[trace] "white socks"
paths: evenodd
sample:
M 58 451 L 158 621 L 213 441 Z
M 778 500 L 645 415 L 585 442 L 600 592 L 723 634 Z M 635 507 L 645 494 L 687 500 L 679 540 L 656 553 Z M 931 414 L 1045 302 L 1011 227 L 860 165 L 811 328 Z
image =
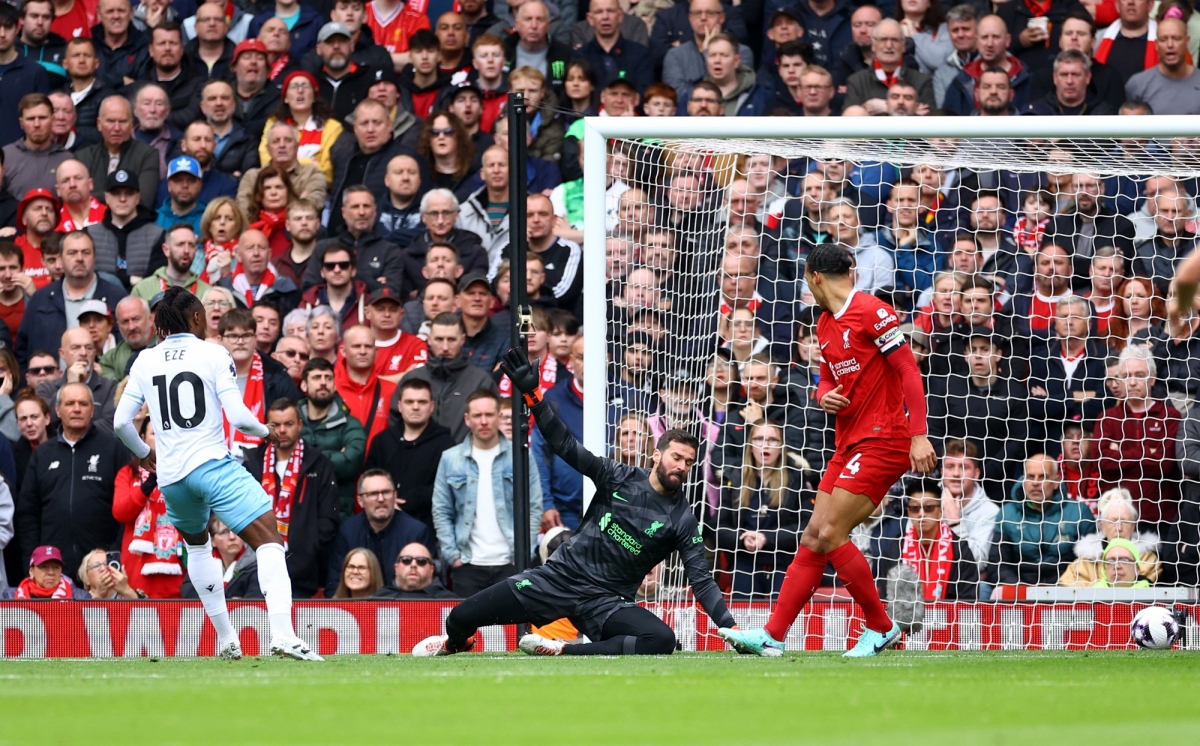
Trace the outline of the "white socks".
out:
M 221 561 L 213 555 L 211 541 L 206 541 L 204 545 L 196 546 L 185 543 L 188 562 L 188 574 L 198 594 L 207 615 L 215 627 L 218 639 L 218 649 L 228 642 L 237 640 L 238 637 L 231 624 L 224 595 L 223 568 Z
M 271 630 L 272 638 L 286 637 L 291 639 L 296 637 L 292 622 L 292 588 L 286 564 L 285 550 L 282 545 L 274 543 L 260 545 L 256 550 L 259 585 L 265 598 Z

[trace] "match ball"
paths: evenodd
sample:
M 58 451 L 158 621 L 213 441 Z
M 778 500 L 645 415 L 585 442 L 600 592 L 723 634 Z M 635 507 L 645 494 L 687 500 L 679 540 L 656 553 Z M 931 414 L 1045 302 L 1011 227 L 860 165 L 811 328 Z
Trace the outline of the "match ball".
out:
M 1169 610 L 1161 606 L 1150 606 L 1141 610 L 1134 618 L 1131 629 L 1131 635 L 1136 644 L 1141 648 L 1146 649 L 1161 650 L 1170 649 L 1179 637 L 1180 633 L 1180 627 L 1178 622 Z

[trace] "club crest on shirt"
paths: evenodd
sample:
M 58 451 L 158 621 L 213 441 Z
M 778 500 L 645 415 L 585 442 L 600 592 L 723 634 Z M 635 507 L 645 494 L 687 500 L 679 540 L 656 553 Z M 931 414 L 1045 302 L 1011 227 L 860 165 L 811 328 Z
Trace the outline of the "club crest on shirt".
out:
M 851 345 L 849 337 L 850 337 L 850 330 L 846 328 L 843 332 L 842 336 L 844 345 L 844 349 L 850 349 Z

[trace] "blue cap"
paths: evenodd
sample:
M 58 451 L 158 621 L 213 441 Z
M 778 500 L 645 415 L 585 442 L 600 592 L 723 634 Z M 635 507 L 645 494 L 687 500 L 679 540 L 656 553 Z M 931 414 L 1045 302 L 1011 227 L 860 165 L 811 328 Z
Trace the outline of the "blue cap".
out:
M 197 160 L 187 155 L 182 155 L 171 160 L 168 167 L 168 179 L 178 174 L 184 173 L 189 174 L 197 178 L 202 178 L 202 174 L 201 167 Z

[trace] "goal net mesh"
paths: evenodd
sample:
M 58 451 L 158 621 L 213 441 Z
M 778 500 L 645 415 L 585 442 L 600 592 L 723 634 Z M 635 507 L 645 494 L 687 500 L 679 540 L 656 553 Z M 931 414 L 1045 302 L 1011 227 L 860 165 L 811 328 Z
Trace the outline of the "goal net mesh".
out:
M 1195 242 L 1200 139 L 655 139 L 611 139 L 606 149 L 607 182 L 605 224 L 607 382 L 606 443 L 613 458 L 645 466 L 659 434 L 680 426 L 700 438 L 702 450 L 685 492 L 700 521 L 714 574 L 743 626 L 764 623 L 812 513 L 814 493 L 833 451 L 833 423 L 814 397 L 821 371 L 814 302 L 803 281 L 806 256 L 817 243 L 836 242 L 853 252 L 857 287 L 894 305 L 922 369 L 938 471 L 924 480 L 911 473 L 894 486 L 880 510 L 853 532 L 888 600 L 888 577 L 902 564 L 913 568 L 926 603 L 924 630 L 910 637 L 910 646 L 1005 647 L 1128 644 L 1128 619 L 1147 600 L 1133 600 L 1126 587 L 1169 588 L 1158 602 L 1186 601 L 1196 584 L 1200 413 L 1191 407 L 1200 384 L 1200 335 L 1190 322 L 1169 329 L 1164 313 L 1175 266 Z M 788 646 L 842 648 L 861 619 L 829 567 L 817 599 L 792 630 Z M 651 608 L 682 628 L 697 624 L 682 567 L 675 557 L 648 576 L 641 593 Z M 1116 601 L 1101 614 L 1073 602 Z M 1033 617 L 1028 605 L 1005 601 L 1047 601 Z M 1076 597 L 1046 588 L 1079 588 Z

